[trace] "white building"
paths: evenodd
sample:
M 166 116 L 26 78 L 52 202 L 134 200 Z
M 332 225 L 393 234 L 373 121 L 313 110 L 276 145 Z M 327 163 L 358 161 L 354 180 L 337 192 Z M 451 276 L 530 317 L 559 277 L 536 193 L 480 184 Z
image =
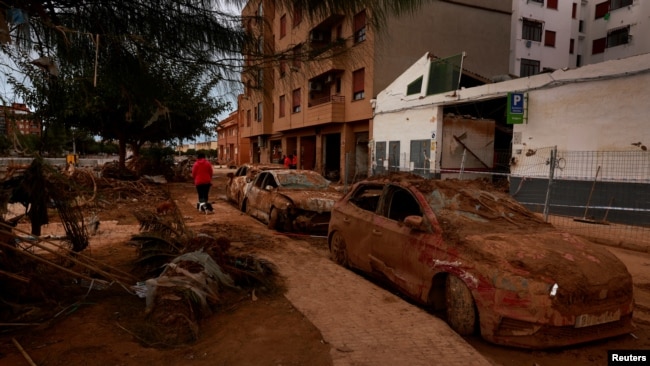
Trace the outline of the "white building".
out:
M 602 62 L 575 69 L 559 70 L 523 78 L 431 95 L 426 94 L 432 62 L 438 62 L 426 54 L 378 95 L 375 104 L 371 144 L 372 174 L 388 170 L 410 171 L 425 176 L 447 178 L 471 178 L 477 175 L 509 177 L 511 193 L 532 206 L 544 204 L 544 193 L 553 169 L 556 190 L 566 195 L 555 205 L 565 210 L 564 214 L 583 215 L 587 195 L 595 180 L 599 180 L 599 189 L 610 190 L 601 194 L 595 193 L 602 216 L 608 211 L 610 219 L 619 218 L 620 222 L 635 223 L 648 219 L 635 214 L 650 212 L 650 201 L 642 197 L 650 197 L 650 130 L 648 126 L 648 106 L 646 101 L 650 99 L 650 53 L 622 59 Z M 508 124 L 507 111 L 515 109 L 508 94 L 521 96 L 521 124 Z M 418 93 L 412 89 L 413 80 L 425 80 Z M 553 157 L 554 148 L 561 155 Z M 507 154 L 506 159 L 498 159 L 501 154 Z M 566 192 L 581 192 L 572 195 Z
M 533 75 L 544 71 L 575 67 L 642 54 L 650 52 L 650 1 L 640 0 L 513 0 L 511 36 L 511 53 L 509 70 L 512 75 L 525 76 Z

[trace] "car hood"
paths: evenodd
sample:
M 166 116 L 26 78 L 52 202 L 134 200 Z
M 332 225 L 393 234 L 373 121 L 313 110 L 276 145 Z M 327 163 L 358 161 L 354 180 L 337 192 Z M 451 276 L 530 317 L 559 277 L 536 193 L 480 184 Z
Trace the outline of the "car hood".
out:
M 595 288 L 615 290 L 617 288 L 631 288 L 631 277 L 625 265 L 616 257 L 605 249 L 576 236 L 563 232 L 550 230 L 536 233 L 513 233 L 479 234 L 466 237 L 467 251 L 475 263 L 495 265 L 501 270 L 505 270 L 511 274 L 551 284 L 557 284 L 564 294 L 583 293 L 590 287 L 589 293 Z
M 279 189 L 278 192 L 292 201 L 294 207 L 305 210 L 320 212 L 330 212 L 334 204 L 342 197 L 342 193 L 328 190 L 321 191 L 317 190 L 287 190 Z

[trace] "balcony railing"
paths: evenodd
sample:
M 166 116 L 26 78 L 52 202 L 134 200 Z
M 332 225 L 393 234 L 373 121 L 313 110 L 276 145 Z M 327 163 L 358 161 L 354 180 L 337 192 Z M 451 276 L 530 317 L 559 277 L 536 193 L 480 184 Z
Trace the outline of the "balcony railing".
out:
M 330 95 L 325 97 L 317 98 L 313 99 L 309 101 L 308 106 L 312 107 L 327 103 L 344 103 L 345 101 L 344 96 L 336 95 Z
M 345 96 L 331 95 L 324 97 L 310 100 L 305 120 L 305 126 L 312 125 L 316 125 L 334 122 L 343 122 L 345 118 Z

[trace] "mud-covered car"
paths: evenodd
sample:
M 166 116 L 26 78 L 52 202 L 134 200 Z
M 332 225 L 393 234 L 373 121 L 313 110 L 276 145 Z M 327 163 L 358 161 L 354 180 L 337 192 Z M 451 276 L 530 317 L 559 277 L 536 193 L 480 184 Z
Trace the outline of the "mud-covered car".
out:
M 270 229 L 282 231 L 327 232 L 331 209 L 336 201 L 343 195 L 330 186 L 330 182 L 314 171 L 306 170 L 282 169 L 284 170 L 271 170 L 260 172 L 251 183 L 247 184 L 245 196 L 241 208 L 249 215 L 267 224 Z
M 357 184 L 333 207 L 328 234 L 328 241 L 332 259 L 338 263 L 375 276 L 429 309 L 444 316 L 451 327 L 462 336 L 478 333 L 486 340 L 498 344 L 535 349 L 565 346 L 628 333 L 634 329 L 632 318 L 634 304 L 632 278 L 625 265 L 607 250 L 583 239 L 555 229 L 507 195 L 480 181 L 430 180 L 407 174 L 392 174 L 387 176 L 373 177 Z
M 228 180 L 226 184 L 226 196 L 229 201 L 241 209 L 241 205 L 243 200 L 246 184 L 252 181 L 257 174 L 261 171 L 279 169 L 286 169 L 283 165 L 279 164 L 241 164 L 234 173 L 227 173 Z

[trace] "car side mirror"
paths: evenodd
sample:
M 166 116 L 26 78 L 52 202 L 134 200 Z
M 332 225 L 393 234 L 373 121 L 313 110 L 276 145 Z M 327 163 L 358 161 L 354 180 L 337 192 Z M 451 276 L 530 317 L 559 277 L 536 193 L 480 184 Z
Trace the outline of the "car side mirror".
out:
M 404 221 L 405 226 L 409 227 L 411 229 L 419 231 L 427 231 L 425 226 L 423 217 L 422 216 L 410 215 L 405 218 Z
M 245 179 L 246 183 L 250 183 L 252 181 L 250 177 L 246 177 Z

